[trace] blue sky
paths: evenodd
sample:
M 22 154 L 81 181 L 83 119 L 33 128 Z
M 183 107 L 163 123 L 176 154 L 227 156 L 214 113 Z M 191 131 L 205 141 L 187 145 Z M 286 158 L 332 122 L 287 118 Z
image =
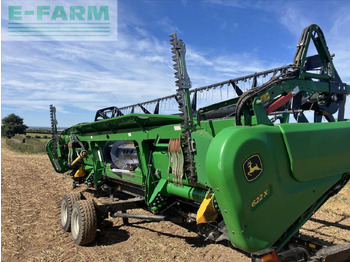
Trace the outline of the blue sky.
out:
M 2 118 L 11 113 L 20 115 L 28 126 L 50 126 L 49 113 L 49 105 L 54 104 L 57 108 L 59 126 L 68 127 L 77 123 L 93 121 L 96 110 L 110 106 L 120 107 L 175 93 L 175 89 L 168 33 L 177 32 L 179 38 L 185 41 L 187 48 L 187 66 L 193 87 L 198 87 L 251 73 L 289 64 L 292 62 L 298 40 L 303 29 L 310 24 L 318 24 L 323 30 L 331 53 L 335 53 L 334 63 L 343 81 L 350 84 L 350 1 L 237 1 L 213 0 L 203 1 L 187 0 L 178 1 L 164 0 L 158 1 L 118 0 L 118 41 L 2 41 Z M 347 105 L 347 118 L 350 114 L 349 105 Z

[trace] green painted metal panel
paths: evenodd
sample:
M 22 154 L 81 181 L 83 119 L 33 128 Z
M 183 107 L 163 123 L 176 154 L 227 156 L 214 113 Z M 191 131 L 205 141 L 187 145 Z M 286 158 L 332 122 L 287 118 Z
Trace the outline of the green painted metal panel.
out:
M 49 140 L 46 144 L 46 146 L 45 148 L 50 160 L 52 165 L 57 173 L 64 173 L 70 169 L 66 166 L 66 162 L 63 159 L 59 158 L 55 158 L 53 152 L 53 140 Z
M 209 134 L 203 129 L 201 129 L 191 134 L 193 139 L 194 139 L 196 147 L 196 153 L 194 157 L 196 165 L 197 175 L 197 183 L 201 184 L 203 186 L 210 186 L 210 182 L 209 182 L 206 170 L 206 166 L 205 164 L 207 151 L 210 144 L 213 138 L 210 134 Z
M 293 177 L 299 181 L 310 181 L 332 176 L 335 174 L 340 174 L 350 170 L 350 139 L 347 138 L 350 136 L 350 121 L 345 121 L 343 122 L 320 123 L 310 124 L 306 123 L 292 124 L 285 124 L 279 125 L 286 145 Z
M 146 128 L 150 126 L 155 126 L 171 124 L 181 123 L 180 117 L 175 115 L 160 115 L 138 114 L 130 114 L 114 118 L 97 121 L 95 122 L 79 124 L 72 127 L 73 132 L 81 132 L 85 133 L 106 131 L 110 132 L 118 129 L 135 128 Z
M 158 170 L 158 172 L 161 177 L 170 181 L 172 181 L 172 176 L 169 172 L 168 167 L 169 169 L 169 158 L 167 154 L 167 151 L 160 150 L 153 153 L 153 166 L 155 170 Z
M 213 137 L 217 135 L 221 130 L 230 126 L 234 126 L 235 124 L 235 119 L 233 118 L 229 119 L 221 119 L 213 121 L 211 120 L 201 121 L 201 123 L 200 123 L 202 128 Z
M 341 179 L 341 174 L 334 173 L 332 177 L 320 179 L 310 182 L 299 182 L 294 179 L 290 167 L 289 158 L 281 131 L 279 127 L 258 125 L 251 127 L 243 126 L 229 127 L 221 131 L 212 141 L 208 150 L 206 163 L 208 176 L 229 233 L 231 241 L 234 246 L 249 252 L 254 252 L 272 246 L 282 235 L 298 218 L 302 214 L 333 185 Z M 262 170 L 261 174 L 249 182 L 245 173 L 245 165 L 254 155 L 258 155 L 262 163 L 258 165 Z M 317 150 L 324 150 L 322 146 Z

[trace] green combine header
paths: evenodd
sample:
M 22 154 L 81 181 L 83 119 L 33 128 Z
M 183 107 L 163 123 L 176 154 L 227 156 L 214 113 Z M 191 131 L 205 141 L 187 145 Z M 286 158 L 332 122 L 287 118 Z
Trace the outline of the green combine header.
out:
M 335 68 L 322 31 L 317 25 L 311 25 L 303 30 L 292 64 L 194 89 L 187 72 L 185 58 L 185 43 L 174 34 L 170 34 L 177 90 L 176 94 L 125 107 L 109 107 L 97 111 L 94 122 L 75 125 L 58 135 L 55 107 L 51 106 L 52 138 L 46 145 L 46 150 L 56 173 L 69 173 L 73 180 L 73 188 L 83 183 L 95 189 L 94 198 L 86 197 L 85 193 L 68 193 L 63 197 L 61 212 L 62 227 L 66 231 L 72 231 L 73 240 L 80 245 L 86 245 L 94 241 L 97 228 L 107 216 L 122 217 L 126 224 L 129 218 L 149 219 L 157 221 L 168 220 L 178 223 L 197 223 L 199 234 L 212 241 L 229 240 L 233 246 L 253 254 L 253 261 L 261 261 L 267 255 L 273 258 L 280 259 L 290 256 L 285 245 L 294 238 L 300 228 L 326 201 L 346 184 L 350 177 L 350 122 L 344 118 L 346 97 L 350 92 L 350 86 L 342 81 Z M 233 95 L 224 100 L 197 109 L 199 97 L 207 92 L 221 91 L 225 89 Z M 174 101 L 178 106 L 178 114 L 160 114 L 167 101 Z M 303 245 L 292 252 L 293 256 L 305 256 L 314 245 Z M 129 214 L 126 210 L 143 207 L 153 213 L 149 215 Z M 307 57 L 307 51 L 312 40 L 318 53 Z

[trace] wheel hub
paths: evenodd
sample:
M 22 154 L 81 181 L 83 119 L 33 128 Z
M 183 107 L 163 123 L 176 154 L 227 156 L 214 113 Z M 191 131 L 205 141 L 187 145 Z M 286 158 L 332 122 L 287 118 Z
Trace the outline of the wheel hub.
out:
M 73 239 L 77 239 L 79 232 L 79 215 L 76 209 L 73 209 L 72 215 L 71 226 L 71 230 Z
M 61 207 L 61 220 L 62 226 L 65 226 L 67 222 L 68 214 L 68 210 L 67 205 L 65 201 L 63 201 Z

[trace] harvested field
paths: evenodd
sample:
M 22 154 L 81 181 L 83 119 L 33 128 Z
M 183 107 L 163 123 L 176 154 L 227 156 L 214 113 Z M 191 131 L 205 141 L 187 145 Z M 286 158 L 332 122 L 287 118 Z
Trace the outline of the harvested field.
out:
M 177 225 L 167 222 L 147 222 L 132 220 L 130 225 L 124 226 L 121 219 L 110 219 L 110 226 L 98 232 L 94 243 L 86 247 L 77 246 L 72 242 L 70 233 L 64 233 L 60 226 L 60 204 L 62 196 L 66 193 L 71 191 L 72 183 L 70 177 L 55 173 L 46 155 L 29 155 L 11 152 L 2 141 L 1 187 L 2 191 L 1 229 L 2 261 L 130 261 L 250 261 L 249 256 L 232 248 L 219 244 L 212 244 L 206 243 L 195 233 Z M 339 194 L 331 199 L 303 228 L 301 232 L 316 239 L 322 240 L 325 244 L 350 243 L 350 183 Z M 77 187 L 76 191 L 83 190 Z

